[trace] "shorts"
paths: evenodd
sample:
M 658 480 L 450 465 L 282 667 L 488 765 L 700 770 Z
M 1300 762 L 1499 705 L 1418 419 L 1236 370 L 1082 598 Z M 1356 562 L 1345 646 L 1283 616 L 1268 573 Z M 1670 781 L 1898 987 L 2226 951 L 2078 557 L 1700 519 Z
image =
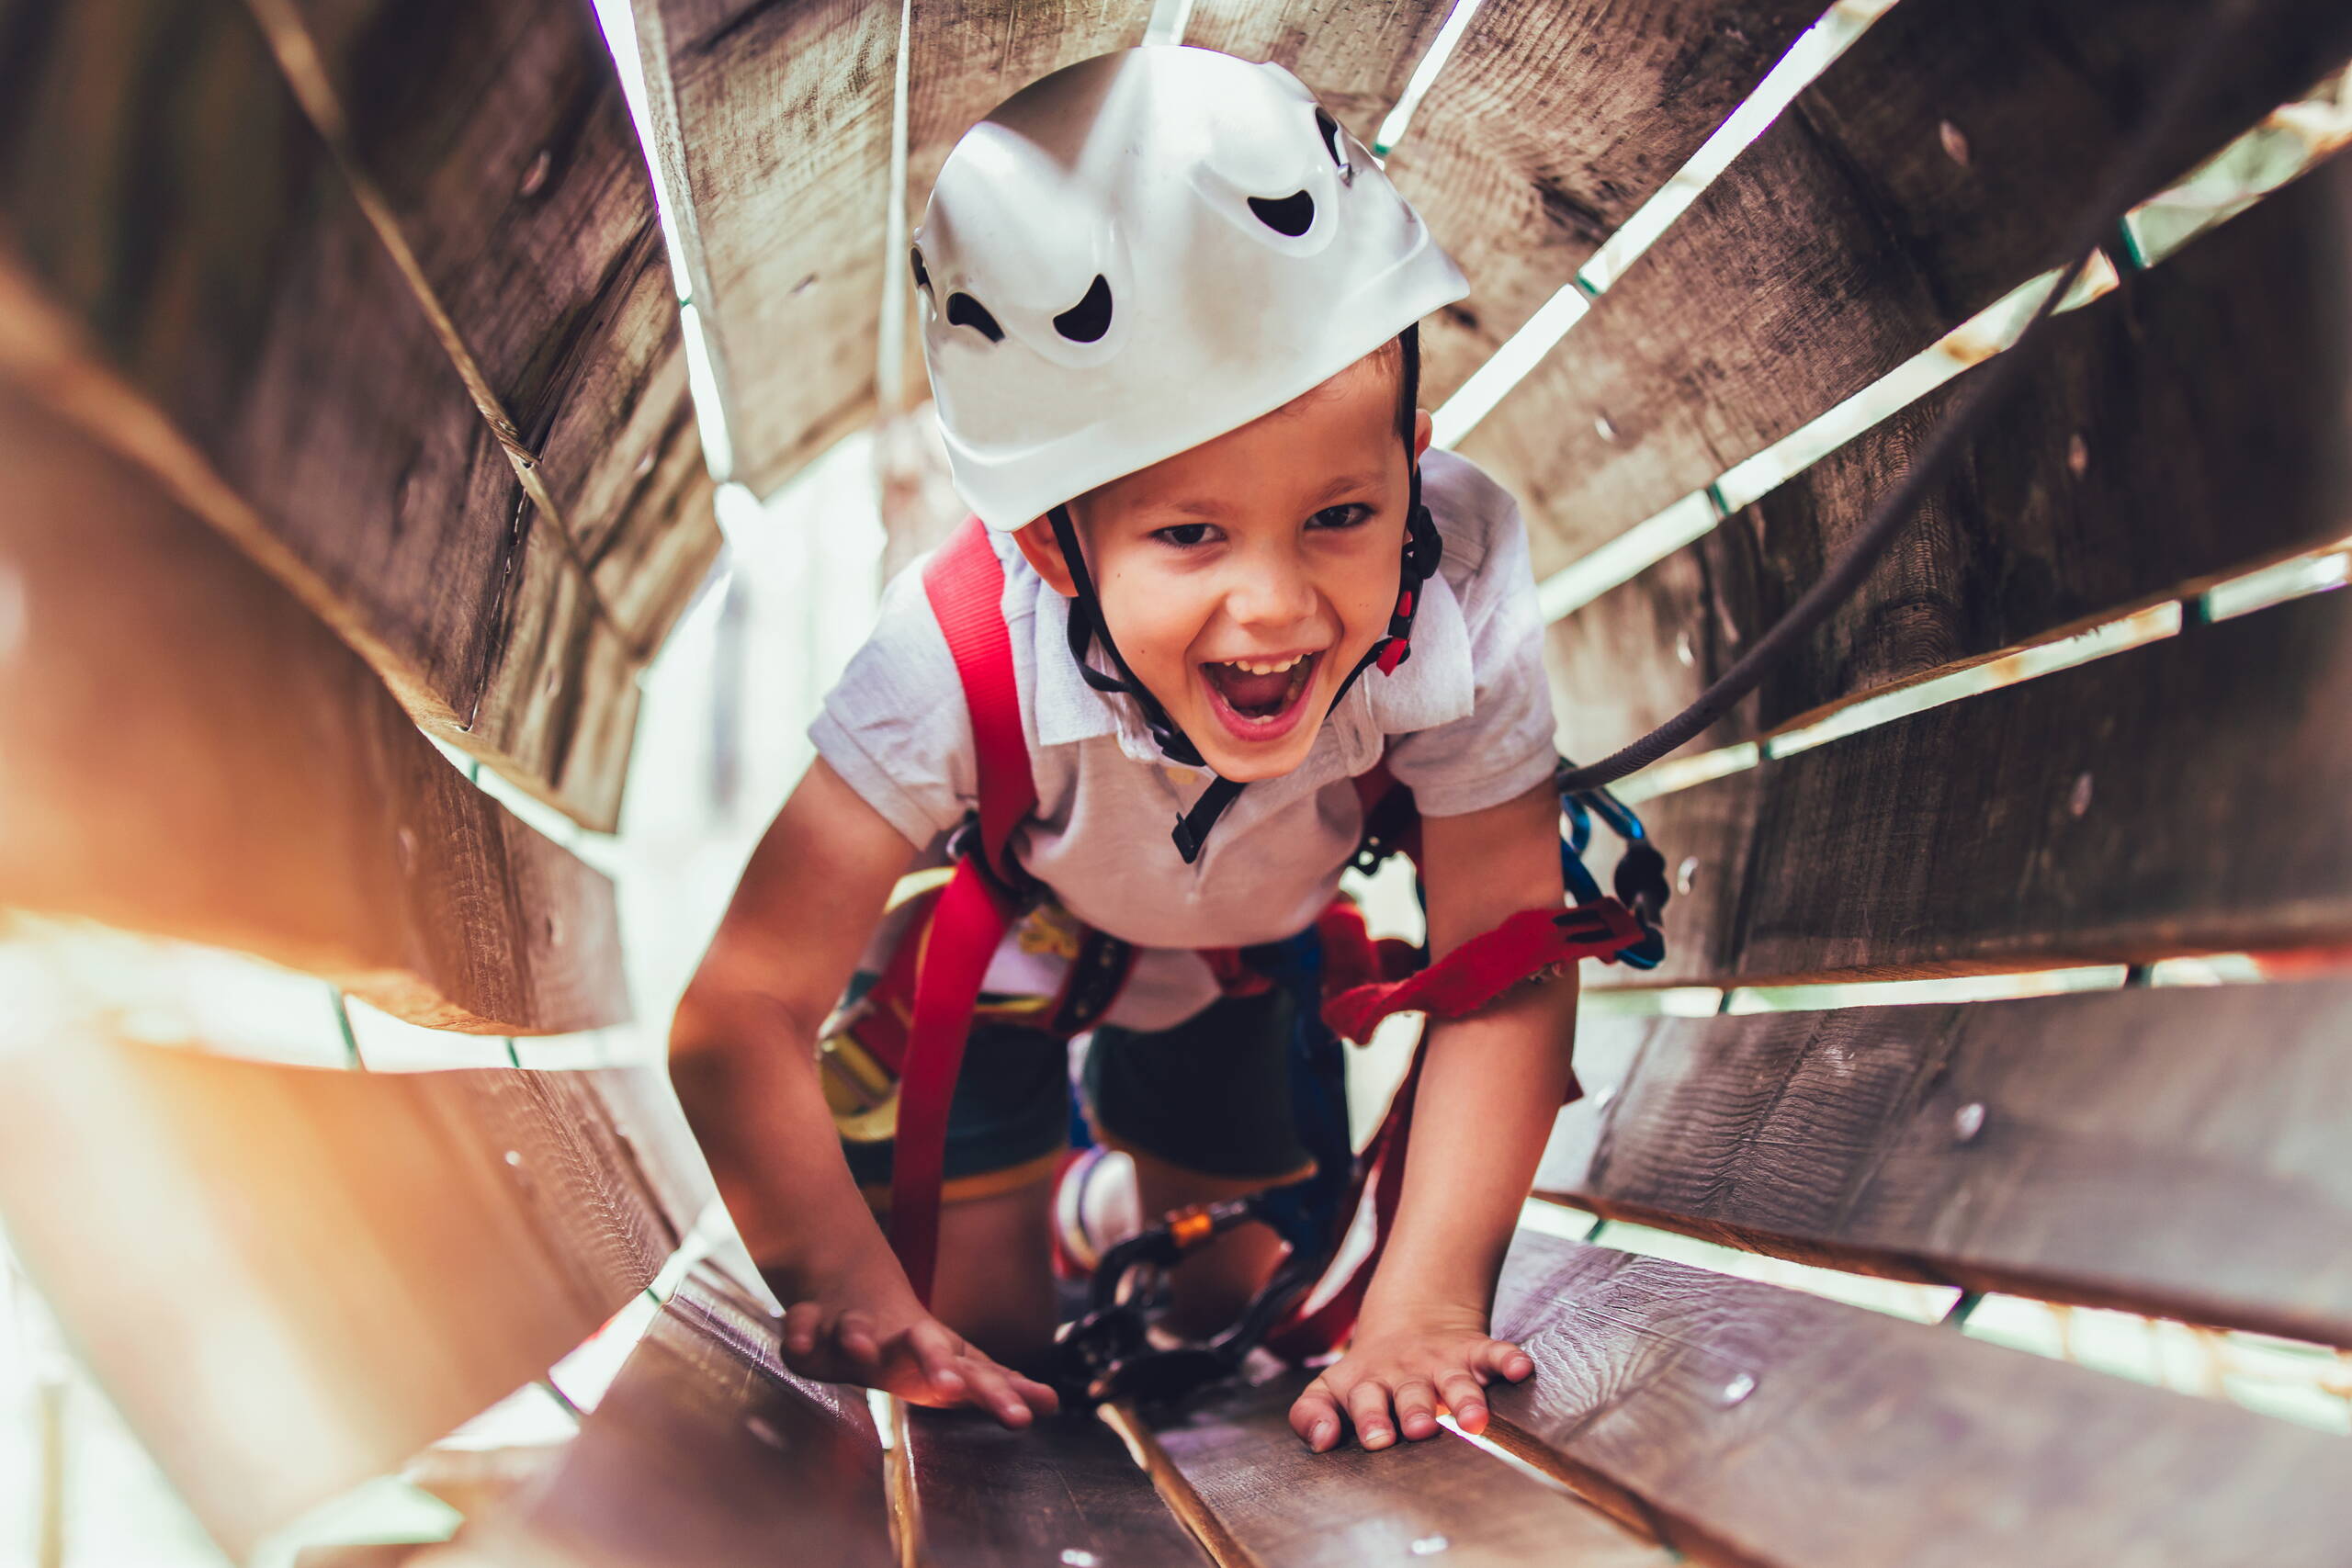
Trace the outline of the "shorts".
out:
M 1296 1005 L 1289 990 L 1278 986 L 1258 995 L 1224 998 L 1170 1029 L 1143 1033 L 1104 1024 L 1093 1031 L 1080 1085 L 1088 1122 L 1096 1141 L 1246 1191 L 1298 1180 L 1314 1172 L 1315 1161 L 1299 1140 L 1292 1113 L 1289 1055 Z M 974 1024 L 950 1107 L 944 1160 L 943 1201 L 969 1200 L 1009 1190 L 1051 1176 L 1071 1142 L 1069 1043 L 1047 1032 L 1001 1021 Z M 843 1140 L 849 1168 L 871 1205 L 888 1208 L 893 1144 Z

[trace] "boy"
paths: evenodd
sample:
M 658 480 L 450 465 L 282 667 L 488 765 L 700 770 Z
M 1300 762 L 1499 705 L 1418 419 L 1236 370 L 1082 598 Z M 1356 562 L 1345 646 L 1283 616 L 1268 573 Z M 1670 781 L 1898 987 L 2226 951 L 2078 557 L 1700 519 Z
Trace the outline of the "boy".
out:
M 1093 1033 L 1088 1111 L 1103 1141 L 1133 1154 L 1146 1213 L 1236 1195 L 1302 1175 L 1288 1120 L 1283 993 L 1221 983 L 1203 953 L 1282 941 L 1315 922 L 1357 841 L 1363 818 L 1351 779 L 1383 764 L 1416 798 L 1432 958 L 1528 909 L 1562 907 L 1549 711 L 1526 547 L 1510 499 L 1463 460 L 1428 451 L 1414 323 L 1467 287 L 1368 155 L 1288 73 L 1195 49 L 1156 47 L 1102 56 L 1034 84 L 965 137 L 943 170 L 910 257 L 933 384 L 959 490 L 990 532 L 1037 804 L 1012 845 L 1049 902 L 998 951 L 988 992 L 1052 996 L 1070 917 L 1139 949 L 1128 983 Z M 922 1305 L 861 1199 L 887 1190 L 889 1144 L 839 1140 L 810 1059 L 821 1025 L 874 940 L 895 880 L 938 852 L 978 794 L 971 716 L 937 618 L 910 570 L 811 731 L 820 755 L 756 851 L 673 1027 L 673 1075 L 730 1209 L 784 1303 L 786 1359 L 805 1375 L 878 1385 L 921 1404 L 975 1404 L 1013 1427 L 1056 1408 L 1052 1392 L 1019 1373 L 1052 1329 L 1047 1189 L 1068 1117 L 1061 1042 L 1015 1021 L 975 1027 L 951 1111 L 934 1296 Z M 1312 1450 L 1430 1437 L 1441 1404 L 1476 1433 L 1490 1380 L 1529 1376 L 1532 1359 L 1487 1333 L 1495 1279 L 1569 1075 L 1573 977 L 1516 987 L 1476 1014 L 1430 1026 L 1401 1207 L 1347 1351 L 1299 1396 L 1291 1423 Z M 1177 1322 L 1199 1332 L 1227 1322 L 1278 1261 L 1280 1244 L 1252 1226 L 1225 1235 L 1175 1273 Z

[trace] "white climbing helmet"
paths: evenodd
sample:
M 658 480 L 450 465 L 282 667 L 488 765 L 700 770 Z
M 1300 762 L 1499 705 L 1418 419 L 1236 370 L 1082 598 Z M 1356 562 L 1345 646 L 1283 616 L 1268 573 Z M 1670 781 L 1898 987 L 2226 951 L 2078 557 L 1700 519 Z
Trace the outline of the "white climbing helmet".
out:
M 910 254 L 929 373 L 957 490 L 991 529 L 1015 530 L 1078 494 L 1233 430 L 1305 392 L 1468 290 L 1464 277 L 1368 154 L 1289 71 L 1199 48 L 1149 45 L 1103 55 L 1055 72 L 1006 100 L 956 144 L 936 182 Z

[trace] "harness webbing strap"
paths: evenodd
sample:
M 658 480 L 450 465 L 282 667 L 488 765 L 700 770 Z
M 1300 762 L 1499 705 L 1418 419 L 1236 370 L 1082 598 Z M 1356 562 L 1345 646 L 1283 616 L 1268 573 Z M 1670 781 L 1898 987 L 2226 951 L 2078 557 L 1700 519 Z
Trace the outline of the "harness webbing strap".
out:
M 1001 615 L 1002 569 L 979 521 L 969 519 L 925 567 L 924 588 L 957 668 L 975 736 L 980 840 L 961 860 L 920 931 L 901 940 L 920 942 L 892 1156 L 890 1243 L 919 1300 L 928 1305 L 933 1280 L 948 1112 L 977 998 L 989 964 L 1016 913 L 1008 846 L 1011 833 L 1035 804 L 1035 784 L 1022 727 L 1009 631 Z
M 1365 1043 L 1380 1021 L 1397 1012 L 1422 1011 L 1433 1020 L 1461 1017 L 1494 1000 L 1509 987 L 1555 964 L 1613 953 L 1644 935 L 1640 923 L 1623 905 L 1606 898 L 1563 911 L 1535 908 L 1515 914 L 1489 931 L 1461 944 L 1437 964 L 1404 980 L 1354 986 L 1325 1002 L 1324 1021 L 1343 1038 Z M 1410 1068 L 1356 1168 L 1355 1180 L 1340 1212 L 1352 1218 L 1371 1190 L 1374 1225 L 1371 1247 L 1332 1294 L 1311 1312 L 1296 1308 L 1264 1340 L 1267 1349 L 1293 1362 L 1333 1349 L 1349 1335 L 1388 1240 L 1401 1200 L 1412 1116 L 1424 1055 L 1417 1044 Z M 1581 1098 L 1581 1089 L 1571 1075 L 1563 1103 Z

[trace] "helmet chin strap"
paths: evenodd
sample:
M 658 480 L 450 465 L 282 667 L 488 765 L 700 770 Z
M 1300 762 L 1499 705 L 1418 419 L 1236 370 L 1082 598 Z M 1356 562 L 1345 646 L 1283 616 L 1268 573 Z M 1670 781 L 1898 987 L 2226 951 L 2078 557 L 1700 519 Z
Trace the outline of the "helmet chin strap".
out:
M 1199 750 L 1129 668 L 1110 632 L 1073 524 L 1066 505 L 1057 505 L 1047 516 L 1074 584 L 1076 604 L 1069 622 L 1069 646 L 1083 679 L 1094 691 L 1134 699 L 1162 753 L 1176 763 L 1198 767 L 1207 765 Z M 1438 567 L 1442 542 L 1421 499 L 1418 459 L 1410 463 L 1408 528 L 1402 554 L 1399 593 L 1385 630 L 1340 683 L 1317 727 L 1329 717 L 1365 670 L 1375 665 L 1389 674 L 1409 656 L 1409 633 L 1422 586 Z M 1196 863 L 1209 831 L 1245 785 L 1216 774 L 1205 791 L 1176 822 L 1171 837 L 1186 864 Z M 1098 638 L 1118 673 L 1112 675 L 1093 668 L 1090 648 Z

